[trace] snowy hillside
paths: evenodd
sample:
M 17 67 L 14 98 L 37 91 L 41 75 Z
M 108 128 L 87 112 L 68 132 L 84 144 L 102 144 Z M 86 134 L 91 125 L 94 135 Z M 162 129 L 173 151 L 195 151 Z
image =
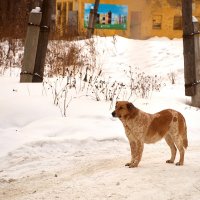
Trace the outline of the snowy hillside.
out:
M 147 112 L 153 113 L 169 107 L 175 109 L 183 114 L 187 121 L 189 146 L 185 156 L 185 165 L 180 167 L 164 163 L 170 156 L 170 150 L 167 144 L 163 140 L 155 144 L 145 145 L 142 160 L 138 168 L 128 168 L 124 166 L 130 159 L 130 151 L 128 141 L 125 135 L 121 122 L 117 119 L 112 118 L 111 113 L 115 106 L 109 101 L 102 100 L 97 101 L 90 95 L 74 92 L 72 98 L 67 100 L 66 117 L 63 117 L 63 110 L 58 106 L 54 106 L 52 94 L 48 90 L 49 82 L 54 82 L 54 78 L 48 78 L 47 84 L 37 83 L 33 84 L 19 83 L 19 71 L 12 69 L 0 77 L 0 138 L 0 200 L 73 200 L 77 199 L 86 200 L 121 200 L 125 199 L 132 200 L 170 200 L 195 200 L 200 199 L 200 127 L 199 122 L 200 110 L 190 106 L 190 98 L 184 96 L 183 51 L 181 39 L 171 40 L 164 38 L 154 38 L 143 41 L 127 39 L 117 36 L 114 41 L 112 37 L 102 38 L 96 37 L 95 42 L 98 52 L 97 62 L 102 68 L 103 74 L 106 80 L 127 83 L 130 78 L 126 73 L 131 65 L 133 74 L 141 72 L 153 77 L 160 77 L 160 88 L 150 93 L 147 98 L 132 95 L 130 99 L 135 106 Z M 172 84 L 170 78 L 173 73 L 175 77 L 175 84 Z M 120 98 L 129 96 L 124 92 Z

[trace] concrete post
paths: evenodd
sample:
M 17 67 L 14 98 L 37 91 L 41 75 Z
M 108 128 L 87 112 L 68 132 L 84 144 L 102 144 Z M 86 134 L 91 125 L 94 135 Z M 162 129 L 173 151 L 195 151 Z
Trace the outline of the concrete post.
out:
M 31 12 L 29 17 L 29 21 L 26 38 L 25 42 L 24 57 L 22 66 L 22 70 L 20 76 L 20 82 L 32 82 L 34 72 L 34 68 L 35 64 L 38 41 L 40 29 L 40 24 L 42 16 L 42 13 L 40 12 Z
M 182 5 L 183 31 L 183 39 L 184 67 L 185 88 L 185 95 L 188 96 L 194 96 L 195 94 L 195 90 L 192 84 L 194 83 L 195 77 L 195 61 L 194 36 L 193 32 L 194 30 L 192 20 L 192 1 L 190 0 L 182 0 Z
M 200 26 L 198 21 L 194 22 L 193 21 L 194 31 L 194 41 L 195 57 L 195 80 L 193 84 L 193 86 L 195 90 L 195 94 L 196 95 L 192 96 L 192 106 L 199 107 L 200 107 L 200 38 L 199 36 Z

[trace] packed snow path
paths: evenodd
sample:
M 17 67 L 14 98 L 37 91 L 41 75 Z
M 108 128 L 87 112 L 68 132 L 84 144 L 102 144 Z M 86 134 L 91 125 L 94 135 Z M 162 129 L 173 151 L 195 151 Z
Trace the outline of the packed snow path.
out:
M 185 166 L 176 166 L 173 164 L 166 164 L 165 161 L 171 155 L 168 146 L 162 141 L 154 145 L 145 145 L 143 157 L 139 167 L 129 169 L 123 165 L 131 158 L 127 141 L 114 140 L 105 140 L 99 141 L 93 140 L 85 141 L 81 143 L 75 142 L 64 142 L 59 145 L 52 143 L 40 144 L 29 146 L 23 149 L 30 157 L 18 157 L 18 152 L 11 154 L 7 162 L 12 163 L 10 167 L 0 172 L 1 177 L 0 182 L 0 199 L 13 200 L 31 200 L 58 199 L 62 200 L 71 199 L 83 199 L 87 200 L 98 199 L 112 199 L 116 200 L 123 199 L 148 199 L 159 200 L 180 199 L 184 200 L 193 199 L 195 200 L 200 198 L 200 163 L 196 156 L 200 152 L 200 148 L 198 144 L 194 142 L 190 145 L 186 153 Z M 13 178 L 16 170 L 21 172 L 21 178 Z M 40 157 L 34 154 L 38 149 L 41 153 Z M 46 149 L 52 149 L 51 152 L 46 152 Z M 6 174 L 10 174 L 10 176 L 6 177 Z M 41 156 L 43 153 L 44 157 Z

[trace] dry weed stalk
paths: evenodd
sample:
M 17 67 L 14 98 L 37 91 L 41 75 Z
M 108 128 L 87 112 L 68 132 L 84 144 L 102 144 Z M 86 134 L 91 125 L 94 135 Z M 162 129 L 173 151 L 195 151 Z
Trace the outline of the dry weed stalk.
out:
M 171 84 L 175 84 L 176 78 L 176 73 L 173 71 L 171 71 L 171 72 L 167 74 L 169 79 L 171 83 Z

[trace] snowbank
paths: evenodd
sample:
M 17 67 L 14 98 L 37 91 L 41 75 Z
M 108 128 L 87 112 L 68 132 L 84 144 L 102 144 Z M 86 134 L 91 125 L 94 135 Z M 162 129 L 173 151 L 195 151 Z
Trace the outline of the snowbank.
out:
M 63 118 L 58 108 L 53 103 L 52 96 L 45 92 L 43 84 L 19 84 L 19 77 L 12 77 L 4 76 L 0 77 L 0 89 L 1 93 L 0 100 L 0 144 L 1 148 L 0 155 L 0 199 L 18 200 L 67 199 L 110 199 L 114 200 L 125 199 L 151 199 L 155 200 L 180 199 L 186 200 L 191 199 L 200 199 L 200 166 L 199 162 L 200 142 L 199 110 L 188 105 L 189 100 L 184 96 L 183 79 L 183 66 L 182 41 L 156 38 L 144 41 L 126 39 L 117 36 L 114 41 L 112 37 L 104 38 L 96 37 L 96 42 L 99 52 L 97 59 L 102 66 L 106 75 L 118 80 L 128 78 L 124 75 L 124 71 L 129 66 L 135 66 L 146 73 L 161 75 L 166 86 L 161 88 L 160 92 L 155 93 L 148 99 L 137 98 L 133 100 L 135 105 L 147 112 L 153 113 L 165 108 L 173 108 L 183 113 L 187 121 L 188 129 L 189 146 L 186 152 L 185 165 L 181 167 L 164 163 L 170 157 L 170 150 L 164 141 L 151 145 L 145 145 L 143 157 L 139 167 L 135 169 L 127 169 L 124 165 L 130 158 L 129 145 L 124 133 L 122 125 L 118 120 L 111 117 L 110 103 L 104 102 L 97 102 L 86 96 L 73 99 L 67 110 L 67 117 Z M 176 84 L 172 86 L 167 75 L 172 71 L 176 73 Z

